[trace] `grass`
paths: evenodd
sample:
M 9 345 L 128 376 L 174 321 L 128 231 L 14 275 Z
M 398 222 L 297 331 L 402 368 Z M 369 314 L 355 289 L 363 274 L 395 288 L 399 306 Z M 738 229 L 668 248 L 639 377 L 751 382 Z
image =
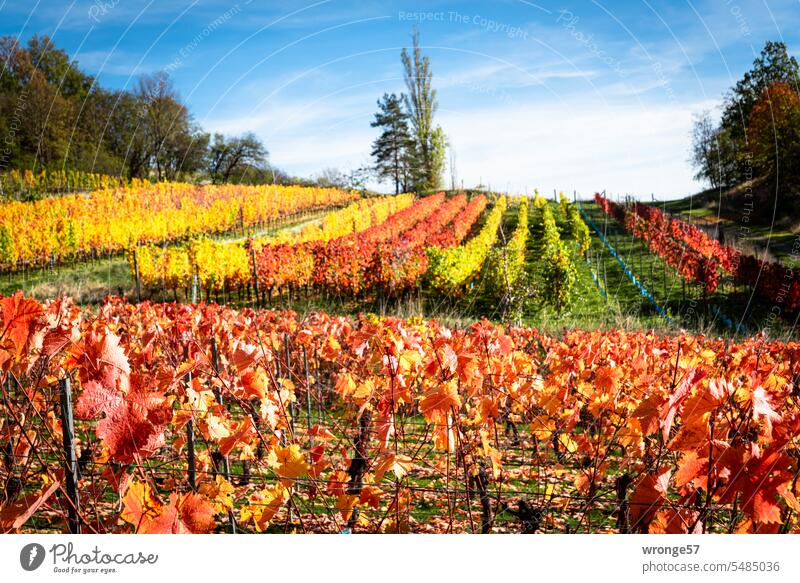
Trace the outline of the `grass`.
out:
M 494 321 L 510 320 L 556 334 L 565 329 L 599 329 L 620 328 L 630 330 L 654 329 L 663 332 L 675 332 L 679 327 L 715 335 L 732 335 L 733 331 L 723 320 L 743 324 L 740 334 L 766 328 L 775 336 L 793 335 L 793 327 L 790 319 L 771 316 L 769 308 L 751 300 L 749 290 L 724 283 L 721 291 L 706 298 L 697 285 L 684 285 L 678 275 L 612 219 L 607 219 L 594 203 L 585 203 L 584 207 L 632 272 L 654 294 L 657 304 L 666 309 L 676 323 L 671 325 L 638 290 L 593 230 L 591 246 L 586 258 L 579 256 L 557 204 L 552 206 L 562 236 L 569 244 L 577 275 L 571 306 L 559 313 L 540 302 L 536 290 L 541 261 L 542 216 L 534 204 L 529 205 L 530 233 L 526 257 L 527 286 L 523 291 L 523 310 L 512 315 L 479 276 L 461 297 L 445 297 L 423 285 L 399 298 L 359 297 L 302 290 L 275 295 L 266 307 L 294 310 L 298 312 L 325 311 L 335 315 L 346 315 L 362 312 L 403 317 L 423 316 L 438 319 L 453 327 L 465 327 L 478 318 L 486 317 Z M 53 270 L 43 269 L 0 276 L 0 293 L 6 295 L 21 289 L 26 295 L 42 300 L 66 295 L 85 305 L 97 305 L 108 294 L 122 295 L 134 301 L 135 291 L 127 262 L 123 256 L 112 256 L 90 263 L 82 263 Z M 516 227 L 518 207 L 511 204 L 504 215 L 498 245 L 502 244 Z M 295 229 L 320 219 L 323 212 L 260 231 L 257 235 L 269 235 L 287 229 Z M 171 292 L 145 292 L 144 298 L 156 301 L 172 301 L 177 297 Z M 221 299 L 238 306 L 252 305 L 244 295 L 236 293 Z M 478 232 L 483 225 L 488 211 L 475 223 L 471 236 Z M 183 294 L 177 294 L 178 301 L 187 301 Z M 672 203 L 673 211 L 680 208 L 679 202 Z M 226 240 L 235 240 L 241 235 L 232 235 Z
M 0 294 L 9 295 L 20 289 L 27 296 L 42 300 L 56 297 L 69 296 L 79 305 L 96 305 L 102 302 L 104 297 L 111 294 L 123 296 L 135 301 L 135 281 L 131 274 L 127 260 L 124 255 L 105 255 L 96 261 L 67 264 L 60 266 L 54 265 L 53 269 L 41 268 L 0 275 Z M 284 230 L 295 230 L 318 222 L 329 210 L 311 213 L 299 219 L 293 218 L 274 226 L 251 230 L 248 236 L 268 236 Z M 246 240 L 239 231 L 215 237 L 215 240 L 231 242 Z M 171 292 L 165 295 L 153 294 L 153 298 L 171 302 L 174 298 Z
M 719 229 L 723 232 L 725 243 L 733 243 L 745 253 L 756 255 L 767 260 L 783 262 L 794 268 L 800 267 L 800 226 L 792 209 L 775 203 L 775 192 L 768 182 L 762 178 L 740 184 L 723 192 L 713 189 L 680 199 L 653 203 L 654 205 L 702 228 L 712 237 L 717 237 Z
M 551 307 L 543 305 L 539 300 L 536 290 L 542 260 L 542 248 L 543 226 L 542 210 L 531 204 L 530 209 L 530 234 L 526 259 L 526 270 L 532 283 L 532 293 L 526 302 L 523 324 L 554 332 L 564 328 L 580 328 L 587 329 L 608 328 L 619 324 L 620 313 L 617 306 L 606 302 L 598 286 L 592 278 L 590 268 L 579 254 L 575 242 L 571 239 L 568 226 L 564 221 L 557 204 L 549 202 L 557 222 L 562 240 L 566 241 L 572 256 L 572 261 L 576 268 L 577 276 L 572 295 L 571 303 L 562 313 L 558 313 Z
M 700 333 L 727 336 L 741 336 L 765 329 L 771 337 L 786 338 L 795 336 L 792 314 L 777 318 L 771 314 L 771 307 L 755 299 L 746 286 L 734 286 L 730 277 L 723 277 L 720 288 L 714 294 L 705 294 L 698 284 L 684 284 L 681 277 L 669 267 L 640 240 L 635 238 L 612 218 L 606 217 L 594 203 L 585 203 L 584 208 L 632 272 L 655 297 L 657 303 L 665 309 L 678 326 Z M 627 277 L 618 263 L 597 237 L 593 237 L 591 254 L 593 262 L 607 281 L 608 294 L 622 307 L 624 312 L 635 316 L 640 323 L 651 323 L 655 326 L 665 327 L 665 321 L 659 317 L 651 303 L 643 297 Z M 726 324 L 728 319 L 733 326 Z

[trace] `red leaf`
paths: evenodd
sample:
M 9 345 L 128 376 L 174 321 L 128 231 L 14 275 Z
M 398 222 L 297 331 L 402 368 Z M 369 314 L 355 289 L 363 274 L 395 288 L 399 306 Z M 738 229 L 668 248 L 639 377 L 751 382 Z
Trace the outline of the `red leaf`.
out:
M 4 534 L 15 531 L 24 525 L 27 521 L 52 495 L 60 487 L 60 475 L 55 482 L 50 484 L 47 488 L 40 492 L 29 494 L 9 505 L 0 512 L 0 529 Z
M 32 299 L 26 299 L 20 290 L 13 295 L 0 300 L 3 314 L 3 329 L 2 338 L 11 340 L 18 351 L 22 350 L 25 346 L 31 331 L 32 323 L 45 313 L 40 303 Z
M 630 519 L 631 527 L 642 533 L 647 533 L 651 522 L 666 500 L 666 496 L 671 472 L 669 466 L 664 465 L 655 472 L 642 475 L 638 481 L 630 498 Z

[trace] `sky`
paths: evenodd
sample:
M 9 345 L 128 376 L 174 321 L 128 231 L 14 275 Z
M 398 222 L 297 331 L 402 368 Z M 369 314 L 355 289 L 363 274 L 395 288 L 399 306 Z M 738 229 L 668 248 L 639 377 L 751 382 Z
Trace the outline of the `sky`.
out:
M 767 40 L 784 40 L 796 56 L 800 47 L 800 1 L 716 0 L 543 1 L 497 0 L 479 2 L 336 0 L 285 1 L 121 0 L 0 0 L 0 35 L 29 36 L 46 34 L 78 61 L 78 66 L 109 88 L 134 88 L 139 76 L 166 69 L 196 120 L 207 131 L 235 134 L 252 131 L 268 146 L 271 163 L 296 176 L 313 176 L 325 168 L 351 169 L 371 164 L 370 148 L 379 131 L 370 126 L 382 94 L 405 91 L 400 54 L 418 28 L 423 50 L 430 58 L 439 107 L 436 118 L 449 139 L 454 170 L 447 169 L 446 181 L 469 187 L 481 185 L 512 193 L 561 190 L 587 197 L 597 190 L 646 198 L 677 198 L 702 189 L 689 162 L 692 116 L 718 107 L 726 90 L 747 70 Z M 390 184 L 373 184 L 377 189 L 390 190 Z

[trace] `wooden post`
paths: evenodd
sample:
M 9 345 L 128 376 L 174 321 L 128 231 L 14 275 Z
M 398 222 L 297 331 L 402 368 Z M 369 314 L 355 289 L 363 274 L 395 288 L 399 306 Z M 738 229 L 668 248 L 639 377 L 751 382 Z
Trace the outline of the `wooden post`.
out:
M 196 491 L 196 473 L 195 450 L 195 439 L 193 421 L 189 420 L 186 426 L 187 440 L 188 480 L 190 488 L 194 491 Z
M 211 345 L 212 365 L 214 369 L 215 373 L 219 374 L 219 367 L 218 354 L 216 342 L 216 338 L 212 336 L 211 341 Z M 224 405 L 223 398 L 219 389 L 216 386 L 213 390 L 214 395 L 217 402 Z
M 197 301 L 197 295 L 199 283 L 198 273 L 194 273 L 193 275 L 191 293 L 191 303 L 196 305 Z
M 59 380 L 61 412 L 63 450 L 65 461 L 65 482 L 68 500 L 68 525 L 70 534 L 81 534 L 81 527 L 79 517 L 79 494 L 77 489 L 78 477 L 78 467 L 75 449 L 75 441 L 70 381 L 69 377 Z
M 256 264 L 256 259 L 254 246 L 255 245 L 251 244 L 252 273 L 253 282 L 253 286 L 255 294 L 257 307 L 260 307 L 261 304 L 260 299 L 257 273 Z
M 134 246 L 133 253 L 135 279 L 136 299 L 137 303 L 141 303 L 141 289 L 140 276 L 138 262 L 138 255 L 137 250 Z
M 211 341 L 212 363 L 215 373 L 219 374 L 219 364 L 217 347 L 216 343 L 216 339 L 212 336 Z M 223 475 L 226 481 L 230 482 L 230 469 L 228 456 L 222 457 Z M 236 535 L 237 529 L 235 516 L 233 510 L 229 510 L 229 519 L 231 526 L 231 533 Z M 224 399 L 219 389 L 214 388 L 215 397 L 219 404 L 224 405 Z
M 285 371 L 287 379 L 291 380 L 291 362 L 289 341 L 289 337 L 288 333 L 284 333 L 284 340 L 285 362 Z M 290 426 L 293 440 L 295 440 L 295 427 L 296 407 L 295 402 L 289 403 L 290 419 Z
M 320 383 L 320 366 L 318 354 L 315 349 L 314 361 L 315 359 L 315 382 L 317 397 L 317 415 L 318 423 L 322 422 L 323 416 L 323 397 L 324 397 Z
M 312 413 L 311 390 L 309 382 L 309 367 L 306 347 L 304 345 L 302 348 L 305 377 L 305 379 L 307 414 L 307 422 L 308 430 L 310 431 L 312 427 Z M 313 436 L 311 439 L 311 444 L 313 447 Z
M 608 293 L 607 278 L 606 265 L 604 260 L 602 261 L 603 277 L 603 284 L 606 296 L 606 301 L 608 301 Z
M 195 449 L 195 438 L 193 421 L 191 418 L 186 425 L 187 447 L 187 457 L 188 467 L 187 472 L 189 485 L 192 490 L 196 492 L 196 472 Z M 185 377 L 186 384 L 190 386 L 192 383 L 192 374 L 190 371 Z

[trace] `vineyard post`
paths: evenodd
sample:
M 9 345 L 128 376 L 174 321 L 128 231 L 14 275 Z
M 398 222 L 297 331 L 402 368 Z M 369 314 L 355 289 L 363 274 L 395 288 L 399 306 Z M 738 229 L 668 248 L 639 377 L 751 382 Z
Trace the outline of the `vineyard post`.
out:
M 260 307 L 261 303 L 260 299 L 258 282 L 256 266 L 256 260 L 254 244 L 251 244 L 252 273 L 253 284 L 253 288 L 255 293 L 256 301 L 256 306 Z
M 68 499 L 68 525 L 70 534 L 81 534 L 81 527 L 79 517 L 79 494 L 77 489 L 78 475 L 78 467 L 75 449 L 75 441 L 70 379 L 69 377 L 59 380 L 61 412 L 63 450 L 65 458 L 65 481 Z
M 212 336 L 211 341 L 212 365 L 216 374 L 219 375 L 219 362 L 216 342 L 216 338 Z M 228 456 L 222 456 L 223 475 L 226 481 L 230 482 L 230 469 Z M 229 512 L 229 518 L 231 526 L 231 533 L 235 535 L 237 530 L 235 516 L 232 508 Z M 214 391 L 215 397 L 218 403 L 224 406 L 224 399 L 219 389 L 215 388 Z
M 194 491 L 196 491 L 196 473 L 195 450 L 195 437 L 193 424 L 193 420 L 189 420 L 186 425 L 187 443 L 188 480 L 190 488 Z
M 219 374 L 218 354 L 216 340 L 215 336 L 210 339 L 211 347 L 212 363 L 215 373 Z M 224 405 L 223 399 L 219 388 L 215 387 L 213 390 L 215 398 L 219 404 Z
M 197 295 L 199 282 L 198 279 L 198 274 L 195 272 L 192 279 L 191 298 L 191 303 L 196 305 L 197 301 Z
M 186 425 L 187 447 L 188 479 L 190 488 L 194 491 L 196 491 L 196 473 L 195 450 L 195 436 L 194 432 L 193 419 L 190 419 Z M 192 382 L 192 373 L 190 372 L 186 375 L 185 380 L 188 386 L 191 386 Z
M 137 303 L 141 303 L 141 288 L 140 275 L 138 263 L 138 254 L 137 249 L 135 246 L 133 250 L 134 271 L 135 275 L 136 295 Z
M 307 411 L 307 424 L 310 432 L 312 425 L 312 412 L 311 391 L 309 383 L 309 367 L 306 347 L 304 345 L 302 348 L 305 376 L 306 399 Z M 311 442 L 313 447 L 313 436 Z
M 315 348 L 314 360 L 315 362 L 315 383 L 317 395 L 317 417 L 318 423 L 322 423 L 323 415 L 323 400 L 324 396 L 320 382 L 320 363 L 319 356 Z
M 290 380 L 292 376 L 291 369 L 290 347 L 289 342 L 289 337 L 288 333 L 284 333 L 285 368 L 286 378 Z M 290 423 L 292 438 L 295 441 L 295 428 L 296 406 L 294 401 L 289 403 Z

